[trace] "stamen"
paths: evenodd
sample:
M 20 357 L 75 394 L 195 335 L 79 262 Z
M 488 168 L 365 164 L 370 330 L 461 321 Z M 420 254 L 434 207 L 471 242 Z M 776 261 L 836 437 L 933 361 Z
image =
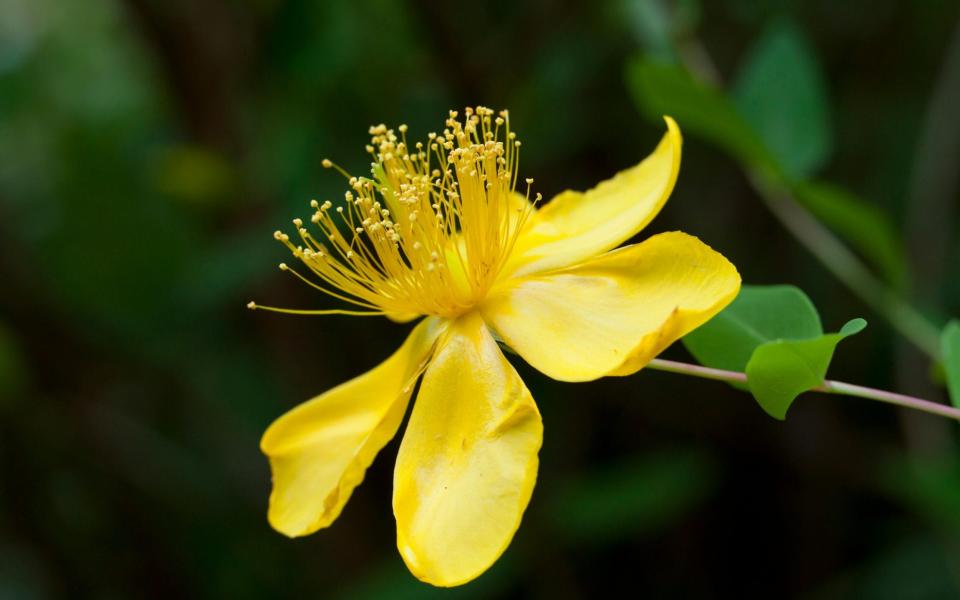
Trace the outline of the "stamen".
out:
M 370 178 L 352 176 L 327 158 L 322 166 L 335 169 L 346 178 L 351 189 L 344 195 L 345 204 L 335 207 L 336 219 L 331 215 L 332 202 L 311 200 L 311 221 L 330 245 L 320 244 L 307 230 L 302 219 L 292 221 L 304 245 L 295 247 L 286 234 L 278 231 L 273 235 L 310 269 L 307 277 L 281 263 L 280 268 L 326 294 L 368 310 L 327 310 L 309 311 L 264 307 L 251 303 L 247 307 L 296 314 L 432 314 L 451 318 L 465 312 L 487 293 L 508 258 L 517 237 L 540 198 L 539 193 L 530 201 L 532 180 L 527 178 L 525 196 L 516 192 L 520 144 L 510 127 L 508 111 L 497 113 L 486 107 L 466 108 L 461 119 L 456 111 L 451 111 L 441 134 L 429 133 L 425 143 L 408 144 L 406 124 L 397 128 L 399 135 L 382 124 L 370 127 L 371 142 L 365 149 L 374 158 Z
M 247 307 L 252 310 L 262 310 L 279 313 L 298 315 L 314 315 L 318 316 L 329 315 L 369 316 L 384 316 L 383 312 L 379 312 L 356 311 L 336 309 L 322 310 L 312 310 L 292 309 L 282 308 L 260 305 L 253 302 L 248 302 Z
M 332 168 L 339 172 L 342 175 L 349 180 L 351 177 L 345 170 L 330 160 L 326 158 L 322 160 L 322 166 L 327 169 Z

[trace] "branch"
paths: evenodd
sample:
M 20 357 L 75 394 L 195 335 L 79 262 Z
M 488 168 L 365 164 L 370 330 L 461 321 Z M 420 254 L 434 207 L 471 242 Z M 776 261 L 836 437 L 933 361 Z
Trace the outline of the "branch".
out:
M 960 421 L 960 410 L 955 408 L 923 399 L 887 391 L 837 381 L 825 380 L 824 384 L 809 391 L 860 397 L 896 405 Z M 729 383 L 747 383 L 747 375 L 742 372 L 718 369 L 664 359 L 653 359 L 646 368 Z

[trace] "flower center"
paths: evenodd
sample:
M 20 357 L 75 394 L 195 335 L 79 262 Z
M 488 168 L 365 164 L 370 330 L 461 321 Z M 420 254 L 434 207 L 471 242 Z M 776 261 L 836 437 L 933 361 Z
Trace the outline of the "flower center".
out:
M 322 162 L 347 176 L 350 187 L 342 206 L 312 201 L 312 221 L 322 234 L 314 237 L 299 218 L 294 220 L 300 240 L 297 246 L 285 232 L 274 233 L 310 271 L 305 275 L 281 263 L 281 269 L 290 272 L 322 292 L 356 306 L 357 310 L 296 311 L 249 304 L 253 308 L 310 314 L 340 314 L 386 315 L 402 318 L 425 314 L 451 318 L 463 313 L 484 297 L 509 256 L 520 229 L 532 211 L 529 178 L 525 197 L 516 192 L 520 142 L 510 130 L 508 112 L 479 107 L 466 109 L 462 122 L 452 110 L 441 134 L 430 133 L 426 144 L 418 142 L 411 149 L 406 138 L 407 126 L 401 125 L 396 133 L 382 124 L 370 128 L 371 144 L 365 148 L 374 157 L 370 177 L 353 177 L 327 159 Z

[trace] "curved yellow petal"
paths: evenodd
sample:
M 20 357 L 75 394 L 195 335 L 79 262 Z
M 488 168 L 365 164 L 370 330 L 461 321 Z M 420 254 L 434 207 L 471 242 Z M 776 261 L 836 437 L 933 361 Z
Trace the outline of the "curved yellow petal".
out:
M 634 235 L 653 219 L 667 200 L 676 181 L 680 163 L 682 139 L 679 129 L 673 119 L 665 117 L 668 130 L 653 153 L 636 166 L 621 172 L 586 192 L 564 191 L 531 216 L 515 248 L 505 272 L 523 275 L 568 266 L 616 247 Z
M 542 423 L 535 403 L 519 376 L 500 351 L 479 315 L 470 313 L 452 325 L 427 370 L 398 454 L 395 471 L 393 508 L 397 523 L 398 550 L 411 571 L 421 580 L 439 586 L 460 585 L 480 575 L 503 553 L 516 531 L 535 484 L 538 462 L 537 454 L 542 440 Z
M 375 455 L 395 434 L 403 417 L 416 378 L 443 328 L 439 320 L 432 318 L 423 321 L 414 329 L 400 349 L 377 367 L 296 407 L 280 417 L 267 429 L 261 441 L 261 450 L 269 459 L 273 477 L 273 489 L 269 499 L 268 520 L 274 529 L 290 537 L 306 535 L 327 526 L 335 520 L 355 487 L 360 484 Z
M 536 368 L 554 379 L 569 381 L 585 381 L 608 375 L 626 375 L 637 371 L 674 341 L 704 323 L 729 303 L 739 291 L 740 276 L 730 262 L 694 237 L 680 232 L 671 232 L 653 236 L 642 243 L 621 248 L 571 268 L 505 282 L 481 307 L 484 316 L 505 342 Z

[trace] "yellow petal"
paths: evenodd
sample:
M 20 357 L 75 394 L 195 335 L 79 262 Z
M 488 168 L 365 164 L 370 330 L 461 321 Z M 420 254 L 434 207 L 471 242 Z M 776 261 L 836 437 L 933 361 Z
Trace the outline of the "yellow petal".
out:
M 400 448 L 395 469 L 393 506 L 397 522 L 398 548 L 411 571 L 422 580 L 437 586 L 460 585 L 480 575 L 503 553 L 515 533 L 534 487 L 543 428 L 536 405 L 516 371 L 506 360 L 478 314 L 466 315 L 452 325 L 426 372 Z
M 674 120 L 665 116 L 668 130 L 654 152 L 636 166 L 621 172 L 586 192 L 564 191 L 532 215 L 518 242 L 506 271 L 518 274 L 528 274 L 571 265 L 590 257 L 614 248 L 634 235 L 653 219 L 667 200 L 676 182 L 681 157 L 681 134 Z
M 268 520 L 276 530 L 291 537 L 305 535 L 327 526 L 335 520 L 355 487 L 360 484 L 375 455 L 395 434 L 404 414 L 416 378 L 443 327 L 438 319 L 426 319 L 416 327 L 399 350 L 376 368 L 298 406 L 277 419 L 266 431 L 261 441 L 261 450 L 268 456 L 273 476 L 273 489 L 269 500 Z
M 482 306 L 484 316 L 505 342 L 536 368 L 552 378 L 567 381 L 585 381 L 608 375 L 626 375 L 637 371 L 674 341 L 710 319 L 735 297 L 740 287 L 740 276 L 730 262 L 694 237 L 680 232 L 655 235 L 642 243 L 621 248 L 571 268 L 505 282 Z

